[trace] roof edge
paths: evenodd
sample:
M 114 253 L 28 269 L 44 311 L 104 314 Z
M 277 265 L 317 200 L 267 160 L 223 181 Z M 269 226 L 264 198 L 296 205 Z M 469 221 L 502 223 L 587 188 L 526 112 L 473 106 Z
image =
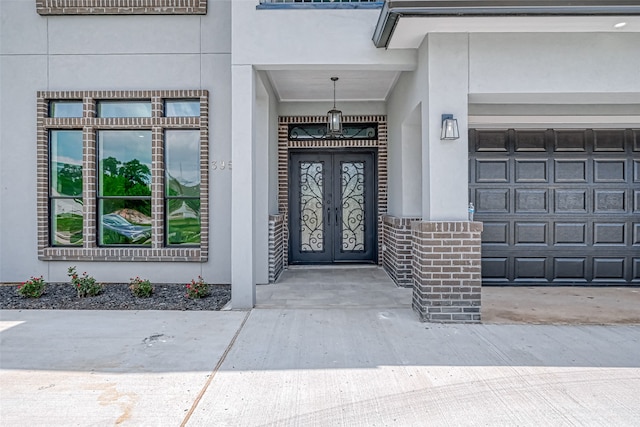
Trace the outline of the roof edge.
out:
M 450 1 L 412 0 L 385 1 L 372 38 L 375 47 L 384 48 L 388 46 L 399 18 L 404 16 L 415 17 L 479 17 L 518 16 L 522 17 L 531 16 L 618 16 L 640 15 L 640 0 L 608 0 L 556 1 L 552 4 L 547 0 L 494 0 L 478 1 L 466 0 Z

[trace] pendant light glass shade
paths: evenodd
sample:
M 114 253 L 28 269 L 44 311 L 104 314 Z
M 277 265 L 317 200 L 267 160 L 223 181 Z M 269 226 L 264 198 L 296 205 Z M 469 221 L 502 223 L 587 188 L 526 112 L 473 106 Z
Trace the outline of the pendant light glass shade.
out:
M 328 124 L 328 128 L 327 130 L 329 135 L 333 136 L 342 135 L 342 112 L 334 108 L 327 113 Z
M 335 92 L 335 84 L 339 77 L 330 77 L 334 85 L 333 103 L 333 107 L 327 114 L 327 136 L 334 137 L 342 135 L 342 112 L 336 109 L 335 100 L 336 99 Z

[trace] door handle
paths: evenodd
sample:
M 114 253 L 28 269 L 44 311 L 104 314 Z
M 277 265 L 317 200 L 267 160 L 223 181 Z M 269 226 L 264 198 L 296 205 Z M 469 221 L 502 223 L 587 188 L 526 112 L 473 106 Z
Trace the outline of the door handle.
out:
M 327 207 L 327 225 L 330 225 L 331 209 L 330 207 Z
M 338 208 L 336 205 L 335 210 L 335 224 L 337 225 L 339 224 L 338 217 Z

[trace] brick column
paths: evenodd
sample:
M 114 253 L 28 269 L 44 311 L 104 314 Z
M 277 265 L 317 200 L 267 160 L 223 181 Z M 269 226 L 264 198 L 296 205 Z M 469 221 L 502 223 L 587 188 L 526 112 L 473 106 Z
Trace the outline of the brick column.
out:
M 461 323 L 476 323 L 481 321 L 481 242 L 482 222 L 439 221 L 437 222 L 416 222 L 412 224 L 413 250 L 413 295 L 412 306 L 422 322 Z
M 400 218 L 387 215 L 383 215 L 383 257 L 382 261 L 383 267 L 397 286 L 406 287 L 413 287 L 412 270 L 412 237 L 411 224 L 417 221 L 421 221 L 421 218 Z

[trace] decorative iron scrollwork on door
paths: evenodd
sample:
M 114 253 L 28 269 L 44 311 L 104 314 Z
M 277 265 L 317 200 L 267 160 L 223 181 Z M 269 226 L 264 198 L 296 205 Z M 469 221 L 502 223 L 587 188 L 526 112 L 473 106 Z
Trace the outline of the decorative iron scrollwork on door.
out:
M 300 243 L 300 250 L 303 252 L 318 252 L 324 250 L 323 209 L 323 202 L 324 184 L 323 179 L 324 167 L 323 162 L 300 162 L 300 232 L 301 236 Z
M 341 162 L 341 190 L 342 212 L 342 251 L 361 251 L 365 249 L 364 234 L 365 236 L 365 193 L 364 189 L 365 179 L 363 162 Z

